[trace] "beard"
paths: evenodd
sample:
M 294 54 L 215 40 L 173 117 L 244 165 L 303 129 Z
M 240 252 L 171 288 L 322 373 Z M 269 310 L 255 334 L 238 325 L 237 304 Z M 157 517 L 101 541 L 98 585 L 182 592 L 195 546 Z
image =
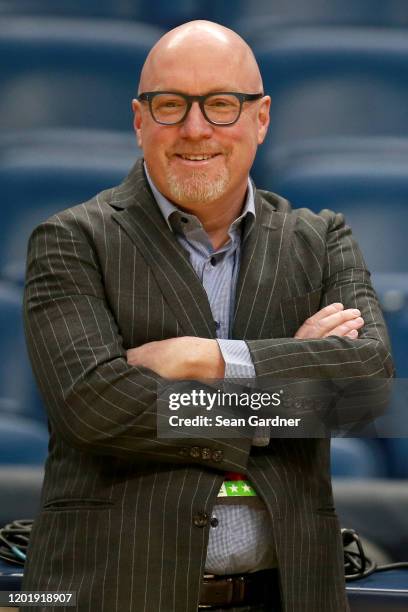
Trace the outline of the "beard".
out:
M 169 169 L 167 171 L 167 181 L 172 198 L 176 202 L 181 204 L 206 203 L 216 200 L 222 196 L 225 192 L 229 182 L 229 172 L 227 168 L 222 168 L 214 177 L 210 178 L 206 172 L 202 170 L 192 170 L 188 176 L 181 177 L 177 176 Z

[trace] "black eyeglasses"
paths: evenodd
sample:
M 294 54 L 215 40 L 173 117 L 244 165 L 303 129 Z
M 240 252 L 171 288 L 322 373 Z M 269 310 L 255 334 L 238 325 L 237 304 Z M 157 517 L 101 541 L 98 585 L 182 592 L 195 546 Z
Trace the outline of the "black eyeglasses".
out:
M 193 102 L 197 101 L 205 118 L 210 124 L 228 126 L 237 122 L 241 113 L 243 103 L 257 100 L 263 97 L 264 93 L 251 94 L 232 92 L 219 92 L 198 96 L 193 96 L 176 92 L 164 91 L 156 91 L 152 92 L 144 92 L 138 95 L 138 100 L 148 102 L 152 118 L 158 123 L 164 125 L 173 125 L 183 122 L 186 118 L 191 108 Z

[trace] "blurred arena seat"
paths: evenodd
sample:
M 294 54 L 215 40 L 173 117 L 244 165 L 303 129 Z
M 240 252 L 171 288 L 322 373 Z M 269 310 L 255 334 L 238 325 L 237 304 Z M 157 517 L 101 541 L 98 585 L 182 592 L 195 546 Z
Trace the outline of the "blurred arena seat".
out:
M 406 111 L 408 104 L 408 37 L 405 30 L 397 30 L 329 27 L 325 28 L 295 28 L 278 28 L 276 32 L 259 37 L 254 46 L 263 76 L 265 93 L 272 95 L 271 122 L 267 148 L 273 149 L 285 145 L 296 145 L 309 139 L 357 136 L 399 136 L 406 133 Z
M 32 519 L 37 515 L 40 505 L 40 496 L 43 479 L 43 466 L 37 465 L 20 465 L 0 464 L 0 527 L 8 523 L 17 519 Z
M 25 261 L 28 238 L 34 227 L 55 213 L 67 207 L 86 201 L 98 192 L 118 184 L 127 174 L 139 154 L 134 136 L 124 134 L 81 130 L 75 131 L 53 130 L 45 132 L 7 133 L 0 146 L 0 187 L 2 194 L 0 209 L 2 220 L 0 232 L 0 277 L 19 282 L 24 280 Z
M 213 3 L 213 18 L 229 26 L 236 29 L 250 40 L 254 39 L 261 33 L 271 33 L 272 28 L 283 25 L 337 25 L 354 26 L 399 27 L 408 26 L 408 9 L 406 0 L 351 0 L 286 0 L 259 0 L 255 3 L 250 0 L 236 0 L 233 4 L 226 2 Z
M 40 15 L 62 17 L 83 17 L 134 20 L 159 25 L 166 28 L 171 28 L 182 22 L 198 18 L 201 9 L 206 7 L 207 2 L 200 0 L 179 0 L 175 3 L 170 3 L 164 0 L 158 0 L 151 2 L 144 0 L 57 0 L 17 0 L 0 0 L 0 15 Z
M 333 478 L 334 501 L 342 526 L 355 529 L 358 533 L 377 545 L 391 556 L 394 561 L 407 561 L 408 539 L 408 489 L 406 480 L 365 479 Z
M 356 438 L 334 438 L 331 442 L 331 473 L 333 477 L 364 478 L 378 478 L 386 476 L 386 464 L 384 450 L 377 440 L 368 440 Z
M 401 388 L 396 388 L 396 400 L 406 406 L 408 405 L 408 294 L 408 272 L 396 274 L 388 273 L 383 273 L 373 274 L 373 282 L 380 300 L 389 331 L 392 345 L 394 360 L 397 367 L 397 376 L 404 380 L 399 384 Z M 408 415 L 405 409 L 402 413 L 408 421 Z M 408 477 L 408 464 L 407 462 L 405 468 Z M 388 247 L 392 250 L 392 244 Z M 400 228 L 401 234 L 404 230 Z
M 0 130 L 54 127 L 79 127 L 89 129 L 125 130 L 129 132 L 132 123 L 131 100 L 136 94 L 140 70 L 149 50 L 162 34 L 162 30 L 146 24 L 42 17 L 3 17 L 0 23 Z
M 392 438 L 384 439 L 383 442 L 386 452 L 391 478 L 408 479 L 408 438 L 404 438 Z
M 0 334 L 1 342 L 0 347 L 1 351 L 0 372 L 0 415 L 9 416 L 15 418 L 20 416 L 26 418 L 33 419 L 45 423 L 46 417 L 42 402 L 29 363 L 23 329 L 22 312 L 22 290 L 10 284 L 0 281 Z
M 0 465 L 10 464 L 11 465 L 42 465 L 47 455 L 48 445 L 48 433 L 47 428 L 42 424 L 28 419 L 8 415 L 0 414 Z
M 343 212 L 358 240 L 371 271 L 386 273 L 395 272 L 405 273 L 407 269 L 408 250 L 404 228 L 408 226 L 408 139 L 340 138 L 331 140 L 322 139 L 291 147 L 283 147 L 263 155 L 254 173 L 254 178 L 259 186 L 268 177 L 268 187 L 290 200 L 294 207 L 307 207 L 317 212 L 324 208 Z

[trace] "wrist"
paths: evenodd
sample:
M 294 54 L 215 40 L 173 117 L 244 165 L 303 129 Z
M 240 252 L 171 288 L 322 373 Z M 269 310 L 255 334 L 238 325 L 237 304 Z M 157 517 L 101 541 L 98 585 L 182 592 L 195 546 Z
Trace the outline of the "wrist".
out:
M 191 375 L 194 379 L 195 377 L 212 379 L 219 378 L 223 378 L 225 371 L 225 363 L 217 341 L 213 339 L 199 338 L 192 338 L 194 347 L 189 356 L 189 367 L 191 370 Z

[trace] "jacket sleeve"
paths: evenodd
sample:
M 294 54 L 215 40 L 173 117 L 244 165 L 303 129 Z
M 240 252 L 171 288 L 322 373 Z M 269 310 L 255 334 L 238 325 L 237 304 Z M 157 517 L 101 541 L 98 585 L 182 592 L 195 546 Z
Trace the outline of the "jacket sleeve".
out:
M 154 372 L 146 368 L 128 365 L 120 331 L 107 301 L 96 249 L 76 223 L 56 215 L 35 229 L 29 240 L 24 305 L 24 321 L 28 348 L 32 366 L 46 405 L 51 425 L 57 434 L 78 449 L 91 453 L 111 455 L 134 461 L 141 457 L 161 462 L 196 463 L 221 470 L 245 471 L 250 447 L 250 439 L 160 439 L 157 435 L 157 388 L 162 379 Z
M 325 259 L 322 275 L 322 296 L 319 309 L 333 302 L 342 302 L 345 308 L 358 308 L 365 322 L 358 339 L 333 336 L 320 339 L 277 338 L 253 340 L 246 340 L 255 369 L 258 383 L 264 381 L 266 386 L 275 379 L 323 379 L 327 381 L 338 379 L 346 381 L 362 381 L 361 390 L 381 388 L 381 381 L 377 380 L 377 387 L 373 379 L 389 379 L 394 376 L 394 369 L 387 330 L 378 300 L 370 281 L 370 274 L 366 267 L 360 249 L 342 215 L 326 210 L 320 213 L 327 225 L 327 232 L 325 250 Z M 370 378 L 373 384 L 366 384 Z M 354 387 L 358 393 L 359 384 Z

